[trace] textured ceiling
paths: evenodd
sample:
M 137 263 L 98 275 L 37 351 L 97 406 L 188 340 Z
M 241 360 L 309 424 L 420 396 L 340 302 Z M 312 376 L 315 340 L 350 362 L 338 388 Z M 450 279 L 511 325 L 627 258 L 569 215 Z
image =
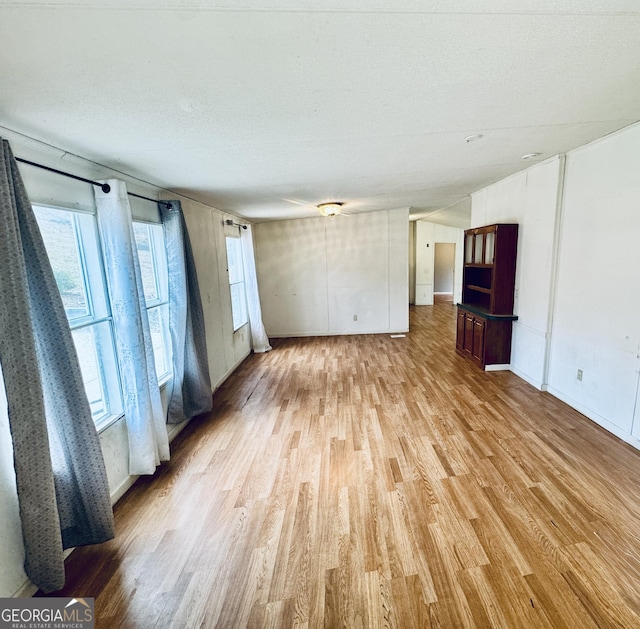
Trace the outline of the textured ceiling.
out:
M 541 0 L 432 1 L 362 0 L 209 2 L 202 0 L 0 2 L 0 125 L 255 221 L 312 216 L 317 203 L 338 199 L 351 212 L 411 207 L 412 213 L 455 225 L 466 225 L 471 192 L 532 164 L 521 159 L 524 153 L 539 152 L 538 160 L 563 152 L 640 120 L 640 1 Z M 478 141 L 464 142 L 469 134 L 483 134 Z

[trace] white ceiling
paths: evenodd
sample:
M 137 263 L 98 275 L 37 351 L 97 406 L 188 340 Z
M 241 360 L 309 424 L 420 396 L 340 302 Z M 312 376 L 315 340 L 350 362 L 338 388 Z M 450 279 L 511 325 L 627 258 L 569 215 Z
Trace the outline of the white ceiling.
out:
M 311 216 L 318 202 L 344 201 L 346 212 L 412 207 L 412 215 L 463 226 L 468 220 L 470 193 L 532 164 L 520 158 L 530 152 L 540 153 L 539 160 L 570 149 L 640 120 L 640 0 L 406 0 L 164 0 L 0 1 L 0 125 L 255 221 Z M 464 142 L 469 134 L 482 134 L 480 141 Z

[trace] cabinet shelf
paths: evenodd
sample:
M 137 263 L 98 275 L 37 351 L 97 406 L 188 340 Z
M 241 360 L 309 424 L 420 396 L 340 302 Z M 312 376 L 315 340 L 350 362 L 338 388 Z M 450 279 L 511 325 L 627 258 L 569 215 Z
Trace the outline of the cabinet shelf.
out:
M 470 290 L 486 294 L 491 294 L 491 289 L 480 286 L 469 284 L 465 286 Z
M 490 313 L 507 315 L 513 313 L 518 224 L 494 224 L 465 231 L 465 247 L 464 256 L 462 303 L 481 307 Z

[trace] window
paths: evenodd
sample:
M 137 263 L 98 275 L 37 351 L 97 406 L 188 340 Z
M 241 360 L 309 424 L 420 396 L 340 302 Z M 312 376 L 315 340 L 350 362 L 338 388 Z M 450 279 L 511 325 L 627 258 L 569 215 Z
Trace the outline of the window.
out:
M 55 208 L 34 205 L 34 210 L 68 319 L 76 348 L 85 388 L 93 417 L 98 427 L 106 424 L 107 420 L 123 413 L 117 365 L 113 340 L 113 331 L 98 243 L 95 219 L 92 215 Z
M 240 238 L 226 237 L 227 259 L 232 309 L 233 325 L 234 332 L 244 325 L 248 322 L 242 254 L 242 247 Z
M 159 382 L 165 382 L 171 375 L 171 345 L 168 325 L 169 317 L 167 260 L 162 225 L 134 222 L 133 226 L 139 261 L 146 304 L 152 340 L 156 373 Z

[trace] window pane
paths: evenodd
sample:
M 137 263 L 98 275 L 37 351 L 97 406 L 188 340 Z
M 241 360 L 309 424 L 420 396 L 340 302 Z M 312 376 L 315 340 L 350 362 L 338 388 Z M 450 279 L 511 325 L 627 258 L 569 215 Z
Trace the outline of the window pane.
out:
M 244 278 L 243 271 L 241 249 L 241 239 L 228 237 L 226 239 L 229 279 L 229 283 L 232 284 L 243 281 Z
M 248 321 L 247 316 L 245 292 L 244 281 L 230 286 L 233 322 L 234 331 L 238 329 Z
M 72 320 L 91 315 L 82 266 L 82 260 L 78 242 L 74 215 L 70 212 L 41 207 L 34 207 L 36 216 L 56 281 L 68 318 Z
M 226 237 L 226 242 L 228 269 L 230 288 L 233 325 L 234 331 L 238 329 L 248 321 L 247 316 L 243 266 L 241 243 L 239 238 Z
M 110 322 L 106 321 L 72 331 L 86 392 L 94 420 L 114 414 L 118 414 L 121 410 L 121 406 L 116 364 Z
M 165 336 L 165 328 L 164 321 L 168 321 L 168 306 L 164 305 L 151 308 L 147 311 L 148 315 L 152 341 L 156 374 L 159 379 L 168 374 L 169 370 L 165 347 L 167 347 Z
M 144 293 L 146 302 L 148 303 L 154 300 L 158 299 L 158 292 L 152 245 L 148 225 L 134 222 L 133 226 L 141 272 Z
M 168 299 L 168 281 L 167 254 L 164 237 L 164 232 L 161 224 L 156 224 L 152 225 L 148 225 L 153 253 L 153 257 L 157 288 L 158 292 L 158 300 L 165 303 Z

